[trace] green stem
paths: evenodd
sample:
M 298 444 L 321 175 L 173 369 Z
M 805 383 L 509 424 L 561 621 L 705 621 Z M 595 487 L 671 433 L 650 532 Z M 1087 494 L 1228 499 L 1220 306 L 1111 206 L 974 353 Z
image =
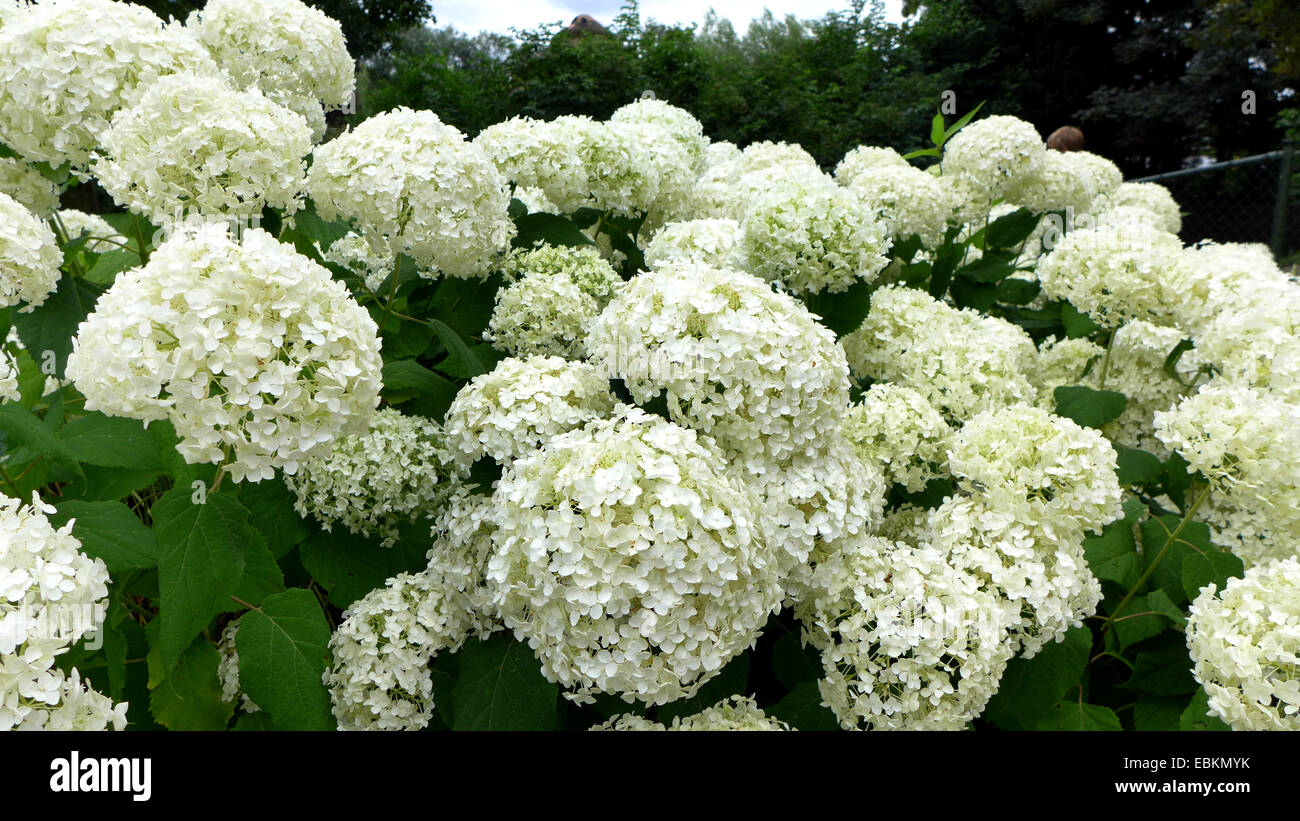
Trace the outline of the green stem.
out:
M 1196 511 L 1209 494 L 1211 487 L 1208 483 L 1184 514 L 1175 529 L 1171 532 L 1160 550 L 1152 560 L 1146 570 L 1110 614 L 1102 631 L 1103 635 L 1115 622 L 1118 615 L 1147 581 L 1175 542 Z
M 1109 364 L 1111 357 L 1111 352 L 1118 334 L 1124 323 L 1120 323 L 1122 324 L 1114 330 L 1109 337 L 1103 360 L 1098 387 L 1099 390 L 1104 390 L 1109 368 Z

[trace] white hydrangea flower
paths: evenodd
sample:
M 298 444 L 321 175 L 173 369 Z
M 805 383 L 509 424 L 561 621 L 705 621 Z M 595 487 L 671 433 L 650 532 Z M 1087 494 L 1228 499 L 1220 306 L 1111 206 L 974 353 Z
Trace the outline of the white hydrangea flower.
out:
M 692 176 L 700 174 L 706 166 L 705 154 L 709 140 L 704 136 L 702 124 L 686 110 L 657 99 L 640 99 L 616 109 L 610 118 L 610 122 L 648 123 L 660 128 L 682 147 L 688 159 L 688 167 Z
M 1192 468 L 1206 477 L 1215 491 L 1239 506 L 1263 508 L 1276 527 L 1290 529 L 1300 527 L 1300 454 L 1300 407 L 1274 395 L 1215 379 L 1166 412 L 1155 412 L 1156 437 L 1184 457 Z
M 1245 309 L 1268 309 L 1268 305 L 1279 299 L 1295 301 L 1298 296 L 1289 277 L 1277 264 L 1270 250 L 1264 244 L 1216 243 L 1206 241 L 1185 249 L 1186 264 L 1175 271 L 1183 277 L 1172 285 L 1182 297 L 1179 303 L 1171 307 L 1176 325 L 1198 338 L 1209 332 L 1212 325 L 1225 314 L 1237 313 Z
M 551 355 L 578 360 L 586 355 L 584 343 L 589 326 L 621 284 L 619 276 L 594 247 L 560 247 L 543 246 L 527 251 L 517 251 L 507 260 L 503 270 L 514 282 L 498 290 L 494 310 L 483 338 L 512 356 Z
M 354 231 L 350 231 L 323 249 L 317 246 L 322 258 L 325 262 L 341 266 L 359 275 L 367 288 L 375 292 L 395 269 L 395 260 L 391 248 L 387 248 L 382 242 L 372 244 L 366 237 Z
M 1105 365 L 1105 385 L 1100 384 L 1105 357 L 1094 365 L 1085 382 L 1073 382 L 1123 393 L 1128 398 L 1123 414 L 1102 429 L 1104 434 L 1119 445 L 1151 451 L 1164 459 L 1169 455 L 1164 446 L 1154 435 L 1153 421 L 1155 412 L 1166 410 L 1193 391 L 1192 385 L 1205 363 L 1197 349 L 1184 350 L 1175 367 L 1180 379 L 1171 378 L 1164 370 L 1164 363 L 1169 354 L 1183 338 L 1182 331 L 1137 320 L 1127 323 L 1116 331 L 1112 342 L 1109 363 Z
M 42 219 L 48 219 L 59 209 L 59 192 L 57 186 L 29 164 L 14 158 L 0 157 L 0 193 L 11 197 Z
M 1121 207 L 1136 207 L 1148 212 L 1156 218 L 1158 227 L 1165 232 L 1176 235 L 1180 233 L 1182 225 L 1180 209 L 1178 204 L 1167 189 L 1158 183 L 1150 182 L 1123 182 L 1112 192 L 1098 199 L 1094 204 L 1094 210 L 1098 212 Z
M 1238 556 L 1247 568 L 1275 559 L 1300 558 L 1300 531 L 1284 521 L 1277 521 L 1270 506 L 1254 500 L 1211 495 L 1198 511 L 1197 518 L 1209 525 L 1213 544 Z
M 674 717 L 670 727 L 633 714 L 619 715 L 591 728 L 592 731 L 695 731 L 718 732 L 749 731 L 790 731 L 794 729 L 784 722 L 770 717 L 758 706 L 755 698 L 735 695 L 697 713 L 683 717 Z
M 870 312 L 860 328 L 842 340 L 849 362 L 856 375 L 902 384 L 915 390 L 949 419 L 960 420 L 980 411 L 1035 400 L 1036 392 L 1023 371 L 1036 354 L 1032 340 L 1021 328 L 999 318 L 985 316 L 973 310 L 953 308 L 916 289 L 892 286 L 880 289 L 872 295 Z
M 57 212 L 57 218 L 69 240 L 74 240 L 83 234 L 87 234 L 91 237 L 84 246 L 89 250 L 101 253 L 117 249 L 127 244 L 127 240 L 101 216 L 74 209 L 62 209 Z
M 102 138 L 103 154 L 97 154 L 94 169 L 99 182 L 116 201 L 158 225 L 169 226 L 192 217 L 258 217 L 268 205 L 292 213 L 301 207 L 306 168 L 304 159 L 312 148 L 307 123 L 299 116 L 267 99 L 258 91 L 236 92 L 221 80 L 185 73 L 167 76 L 152 84 L 135 105 L 118 112 Z
M 11 18 L 0 31 L 0 140 L 29 160 L 84 167 L 115 111 L 134 102 L 138 89 L 150 87 L 160 77 L 184 70 L 212 76 L 219 71 L 206 50 L 177 24 L 166 24 L 144 6 L 111 0 L 46 0 Z
M 807 185 L 834 185 L 834 181 L 822 173 L 814 158 L 797 144 L 765 142 L 753 143 L 737 154 L 724 150 L 715 155 L 715 162 L 710 164 L 697 181 L 692 198 L 691 215 L 695 218 L 727 218 L 741 221 L 755 196 L 775 186 L 792 184 Z
M 595 207 L 618 215 L 631 216 L 647 214 L 646 224 L 660 224 L 686 216 L 692 208 L 691 201 L 696 178 L 688 152 L 671 134 L 659 125 L 645 121 L 611 121 L 599 129 L 588 129 L 584 136 L 588 139 L 578 147 L 587 170 Z
M 316 149 L 308 180 L 310 194 L 322 218 L 347 220 L 373 244 L 386 243 L 394 253 L 407 253 L 420 267 L 422 276 L 484 277 L 489 273 L 493 261 L 507 250 L 516 230 L 508 217 L 509 195 L 504 179 L 480 148 L 465 141 L 460 131 L 441 122 L 434 113 L 400 108 L 370 118 L 354 129 Z
M 427 726 L 434 709 L 432 681 L 428 663 L 437 652 L 455 652 L 468 637 L 469 625 L 460 607 L 449 605 L 441 587 L 427 574 L 402 573 L 346 608 L 344 619 L 329 641 L 333 662 L 322 678 L 331 695 L 332 711 L 340 730 L 417 730 Z
M 17 402 L 22 398 L 18 379 L 19 371 L 15 358 L 6 350 L 0 348 L 0 403 L 7 402 Z
M 837 429 L 848 400 L 848 371 L 843 352 L 831 331 L 818 323 L 802 304 L 744 272 L 701 265 L 673 265 L 631 279 L 593 324 L 586 345 L 592 358 L 610 377 L 622 379 L 635 401 L 643 404 L 663 394 L 672 420 L 709 434 L 721 447 L 758 475 L 787 462 L 798 453 L 815 452 L 827 431 Z
M 799 454 L 779 470 L 760 476 L 754 484 L 764 515 L 768 542 L 772 547 L 777 569 L 784 580 L 787 600 L 795 601 L 804 596 L 814 566 L 838 550 L 842 540 L 851 540 L 873 531 L 882 519 L 888 486 L 883 471 L 872 461 L 861 459 L 849 441 L 833 433 L 814 455 Z
M 652 270 L 669 265 L 697 263 L 719 268 L 739 267 L 743 262 L 740 256 L 741 229 L 738 221 L 723 218 L 715 219 L 704 218 L 670 223 L 655 232 L 651 238 L 644 255 L 647 266 Z
M 1116 190 L 1122 181 L 1122 174 L 1113 163 L 1097 155 L 1082 151 L 1072 152 L 1047 151 L 1041 162 L 1033 172 L 1021 175 L 1006 191 L 1006 199 L 1035 213 L 1051 211 L 1066 211 L 1070 215 L 1087 213 L 1097 199 Z
M 562 213 L 568 213 L 589 204 L 592 191 L 584 157 L 583 147 L 595 144 L 605 126 L 588 117 L 564 116 L 548 121 L 517 117 L 486 127 L 472 141 L 484 151 L 506 179 L 514 182 L 522 188 L 537 188 Z
M 427 553 L 428 567 L 425 572 L 442 591 L 446 608 L 457 608 L 472 635 L 486 637 L 501 627 L 487 582 L 488 562 L 493 552 L 492 534 L 495 529 L 490 519 L 492 498 L 484 493 L 475 492 L 465 485 L 457 485 L 450 495 L 440 517 L 431 529 L 432 545 Z
M 495 551 L 488 565 L 488 580 L 505 624 L 536 651 L 546 677 L 562 686 L 567 697 L 582 704 L 602 692 L 653 705 L 692 696 L 728 662 L 754 642 L 770 614 L 778 610 L 782 591 L 762 537 L 759 508 L 752 492 L 726 470 L 724 457 L 707 438 L 632 407 L 616 418 L 597 421 L 551 440 L 543 449 L 511 464 L 498 484 L 491 513 Z
M 561 213 L 561 209 L 548 199 L 545 194 L 540 188 L 532 187 L 517 187 L 514 193 L 514 197 L 522 202 L 529 213 Z
M 295 508 L 301 517 L 313 516 L 327 532 L 337 523 L 356 534 L 382 537 L 381 546 L 390 548 L 398 538 L 399 525 L 430 516 L 447 493 L 447 471 L 441 464 L 442 430 L 438 424 L 419 417 L 407 416 L 394 409 L 384 408 L 373 414 L 368 432 L 339 438 L 330 451 L 303 459 L 296 474 L 285 476 L 285 483 L 297 498 Z
M 0 494 L 0 729 L 103 729 L 110 723 L 120 730 L 125 723 L 125 703 L 115 708 L 111 700 L 82 686 L 75 668 L 67 678 L 55 665 L 56 657 L 102 625 L 106 614 L 109 576 L 103 560 L 86 556 L 78 539 L 72 535 L 73 520 L 56 530 L 45 517 L 56 510 L 33 493 L 30 506 Z
M 1106 349 L 1086 338 L 1057 338 L 1051 335 L 1040 344 L 1034 357 L 1025 364 L 1023 370 L 1039 393 L 1037 405 L 1047 411 L 1054 412 L 1056 407 L 1054 393 L 1055 387 L 1081 385 L 1094 386 Z
M 0 193 L 0 308 L 21 305 L 19 313 L 29 313 L 44 303 L 57 288 L 63 256 L 53 232 L 48 226 L 13 198 Z
M 178 450 L 188 463 L 224 463 L 235 481 L 270 479 L 277 467 L 293 474 L 302 460 L 329 449 L 338 437 L 364 431 L 378 402 L 381 366 L 377 328 L 369 315 L 328 271 L 260 229 L 250 229 L 236 242 L 222 224 L 209 224 L 195 231 L 175 234 L 155 251 L 147 265 L 121 274 L 79 328 L 65 372 L 87 398 L 86 409 L 143 420 L 170 419 L 181 439 Z
M 557 435 L 576 429 L 590 421 L 608 416 L 617 403 L 601 370 L 593 364 L 567 361 L 557 357 L 504 358 L 491 372 L 475 377 L 459 391 L 448 410 L 444 422 L 446 461 L 465 472 L 480 459 L 488 457 L 504 466 L 536 449 Z
M 941 415 L 920 392 L 903 385 L 888 383 L 876 383 L 864 394 L 860 403 L 850 407 L 844 418 L 843 433 L 862 459 L 881 465 L 889 482 L 900 484 L 912 492 L 921 492 L 930 480 L 947 474 L 947 451 L 953 431 Z
M 1039 261 L 1036 272 L 1045 294 L 1050 297 L 1065 300 L 1104 327 L 1113 328 L 1130 319 L 1143 319 L 1159 323 L 1170 315 L 1170 307 L 1181 298 L 1170 286 L 1180 267 L 1186 264 L 1181 242 L 1172 234 L 1139 226 L 1104 226 L 1070 231 Z
M 1072 521 L 1079 530 L 1098 530 L 1121 515 L 1121 489 L 1115 474 L 1117 455 L 1109 442 L 1100 432 L 1030 405 L 1016 405 L 977 413 L 953 436 L 948 452 L 948 467 L 961 486 L 970 492 L 1028 502 L 1031 509 L 1041 511 L 1043 518 Z
M 1300 286 L 1290 282 L 1260 279 L 1246 294 L 1244 287 L 1239 298 L 1207 307 L 1213 313 L 1207 323 L 1193 333 L 1198 350 L 1206 360 L 1214 365 L 1225 380 L 1265 390 L 1293 402 L 1300 401 Z
M 1221 594 L 1213 584 L 1202 589 L 1190 608 L 1186 634 L 1195 678 L 1207 692 L 1210 712 L 1237 730 L 1300 730 L 1300 560 L 1291 558 L 1269 562 L 1249 569 L 1243 578 L 1229 580 Z
M 220 636 L 217 647 L 219 653 L 218 678 L 222 686 L 222 699 L 228 703 L 235 704 L 246 713 L 260 712 L 261 708 L 244 693 L 240 685 L 239 668 L 239 657 L 235 637 L 242 619 L 236 618 L 227 623 Z
M 903 163 L 903 166 L 889 165 L 865 170 L 855 175 L 848 188 L 858 194 L 868 207 L 879 212 L 879 218 L 887 224 L 893 236 L 900 238 L 919 235 L 926 247 L 936 247 L 941 240 L 958 204 L 950 187 L 945 186 L 935 177 Z
M 1043 140 L 1032 124 L 1013 116 L 995 115 L 970 123 L 957 132 L 945 145 L 942 161 L 942 174 L 964 177 L 981 191 L 988 202 L 1004 196 L 1022 179 L 1038 173 L 1048 154 Z
M 872 282 L 888 264 L 887 254 L 892 243 L 891 226 L 882 220 L 876 207 L 852 190 L 836 186 L 825 176 L 811 185 L 787 181 L 756 193 L 742 220 L 741 254 L 750 273 L 781 284 L 796 292 L 840 292 L 859 281 Z
M 1009 603 L 981 587 L 974 574 L 950 565 L 942 551 L 866 536 L 852 542 L 819 566 L 814 575 L 814 592 L 796 607 L 807 640 L 820 650 L 825 674 L 818 684 L 823 700 L 846 729 L 905 729 L 960 730 L 978 715 L 995 692 L 1013 649 L 1006 636 L 1015 616 Z
M 1012 644 L 1021 657 L 1031 658 L 1049 643 L 1060 641 L 1070 628 L 1082 625 L 1083 619 L 1094 614 L 1101 599 L 1101 587 L 1086 561 L 1083 550 L 1084 532 L 1075 519 L 1001 491 L 967 498 L 950 498 L 929 514 L 924 526 L 928 542 L 949 557 L 950 564 L 965 568 L 980 580 L 981 586 L 1013 605 L 1019 619 L 1012 624 Z
M 202 9 L 191 13 L 185 26 L 209 51 L 226 74 L 241 89 L 257 89 L 272 99 L 301 113 L 298 106 L 288 104 L 291 99 L 319 101 L 329 110 L 341 108 L 352 99 L 355 86 L 354 63 L 348 52 L 341 25 L 322 12 L 296 0 L 209 0 Z
M 893 148 L 860 145 L 848 151 L 834 169 L 834 177 L 843 186 L 852 187 L 861 181 L 886 169 L 914 168 Z

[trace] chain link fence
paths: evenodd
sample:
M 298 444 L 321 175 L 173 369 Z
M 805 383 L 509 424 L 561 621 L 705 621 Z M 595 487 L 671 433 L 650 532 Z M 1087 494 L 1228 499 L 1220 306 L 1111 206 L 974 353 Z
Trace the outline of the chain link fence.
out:
M 1279 261 L 1290 260 L 1300 249 L 1300 188 L 1293 176 L 1298 170 L 1294 147 L 1289 141 L 1279 150 L 1234 160 L 1150 176 L 1135 181 L 1158 182 L 1169 189 L 1184 213 L 1181 237 L 1187 243 L 1205 238 L 1223 242 L 1266 243 Z

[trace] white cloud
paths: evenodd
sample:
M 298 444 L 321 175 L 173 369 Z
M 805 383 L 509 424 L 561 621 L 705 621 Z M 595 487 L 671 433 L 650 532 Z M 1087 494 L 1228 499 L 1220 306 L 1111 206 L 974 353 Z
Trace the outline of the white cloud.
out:
M 610 25 L 621 6 L 620 0 L 540 0 L 524 3 L 517 0 L 443 0 L 434 5 L 438 27 L 450 25 L 469 33 L 488 31 L 507 33 L 510 28 L 528 29 L 542 24 L 560 21 L 567 23 L 580 13 L 589 14 L 603 24 Z M 737 31 L 743 33 L 751 19 L 761 16 L 766 7 L 779 18 L 791 13 L 801 18 L 817 18 L 831 10 L 849 8 L 846 0 L 758 0 L 719 0 L 703 4 L 690 0 L 642 0 L 641 9 L 642 18 L 668 24 L 701 23 L 711 4 L 720 17 L 731 20 Z M 900 20 L 902 0 L 886 0 L 886 19 Z

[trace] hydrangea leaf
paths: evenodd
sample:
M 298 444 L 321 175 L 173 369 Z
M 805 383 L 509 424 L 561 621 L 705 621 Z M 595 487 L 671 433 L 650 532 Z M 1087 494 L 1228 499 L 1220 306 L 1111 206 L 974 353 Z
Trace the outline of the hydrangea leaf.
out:
M 241 618 L 236 638 L 241 686 L 250 699 L 268 713 L 277 728 L 289 730 L 334 730 L 335 722 L 330 711 L 329 695 L 321 679 L 328 665 L 330 630 L 316 597 L 308 590 L 296 588 L 266 597 L 258 608 L 245 613 Z
M 984 713 L 986 719 L 1004 729 L 1031 729 L 1042 716 L 1052 717 L 1054 706 L 1079 679 L 1087 663 L 1092 642 L 1091 631 L 1082 627 L 1069 630 L 1060 642 L 1047 644 L 1031 659 L 1016 658 L 1008 664 L 998 691 L 991 699 Z
M 458 652 L 458 675 L 451 692 L 451 729 L 456 730 L 548 730 L 557 727 L 559 687 L 543 678 L 537 659 L 528 645 L 507 636 L 497 635 L 485 641 L 470 641 Z

